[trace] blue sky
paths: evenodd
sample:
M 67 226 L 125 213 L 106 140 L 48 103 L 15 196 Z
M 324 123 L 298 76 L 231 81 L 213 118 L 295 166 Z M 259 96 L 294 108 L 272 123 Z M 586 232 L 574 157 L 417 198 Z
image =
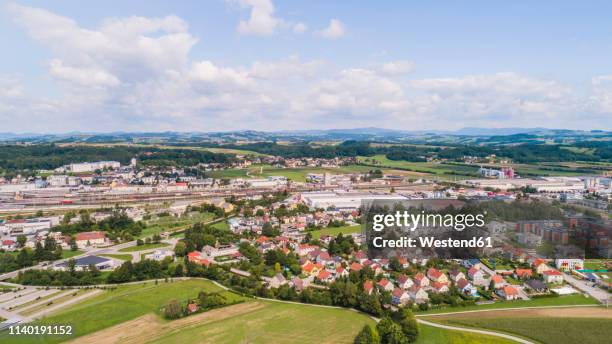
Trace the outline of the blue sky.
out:
M 39 1 L 5 2 L 0 6 L 0 33 L 5 53 L 0 56 L 0 131 L 34 132 L 117 131 L 281 129 L 379 127 L 409 129 L 457 129 L 463 127 L 537 127 L 591 129 L 612 129 L 612 23 L 609 19 L 612 5 L 605 1 L 576 2 L 550 1 L 479 2 L 347 1 L 218 0 L 214 1 L 117 1 L 91 2 L 65 1 L 53 3 Z

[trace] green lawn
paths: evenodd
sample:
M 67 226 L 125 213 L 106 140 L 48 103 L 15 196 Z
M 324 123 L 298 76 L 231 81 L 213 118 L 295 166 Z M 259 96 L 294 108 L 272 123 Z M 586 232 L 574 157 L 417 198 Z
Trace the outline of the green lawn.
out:
M 62 258 L 64 259 L 73 257 L 84 253 L 84 252 L 79 250 L 75 251 L 67 250 L 63 250 L 62 253 Z
M 229 232 L 229 226 L 227 222 L 228 221 L 220 221 L 213 224 L 212 227 L 223 230 L 228 230 Z
M 501 318 L 465 319 L 458 319 L 448 320 L 446 323 L 479 328 L 485 328 L 519 335 L 546 344 L 568 343 L 597 344 L 609 343 L 612 336 L 612 322 L 610 319 L 594 318 L 571 318 L 549 317 L 534 317 L 514 318 L 505 317 Z
M 213 343 L 218 344 L 229 343 L 352 343 L 354 338 L 361 328 L 366 324 L 374 325 L 374 321 L 364 314 L 344 309 L 326 308 L 307 305 L 288 304 L 258 301 L 263 303 L 264 307 L 218 321 L 212 321 L 159 336 L 154 343 Z
M 323 235 L 327 235 L 336 236 L 340 233 L 346 234 L 357 233 L 361 231 L 361 225 L 355 225 L 351 226 L 333 227 L 328 227 L 321 230 L 311 231 L 312 237 L 315 239 L 319 239 Z
M 99 256 L 100 256 L 117 259 L 125 261 L 131 261 L 133 257 L 131 254 L 99 254 Z
M 420 325 L 420 334 L 415 344 L 457 344 L 461 343 L 480 344 L 507 344 L 514 343 L 516 342 L 493 336 L 488 336 L 472 333 L 459 331 L 447 330 L 425 325 Z
M 164 247 L 166 247 L 170 245 L 166 243 L 161 242 L 163 243 L 155 243 L 139 245 L 123 248 L 118 251 L 121 252 L 133 252 L 146 250 Z
M 201 222 L 207 222 L 214 219 L 214 214 L 210 213 L 204 213 L 194 212 L 187 216 L 175 217 L 171 216 L 167 216 L 152 220 L 147 222 L 147 226 L 138 237 L 139 238 L 151 237 L 164 231 L 171 231 L 179 229 Z
M 187 280 L 166 283 L 161 280 L 157 286 L 151 282 L 144 284 L 128 285 L 120 286 L 111 291 L 105 291 L 101 294 L 87 299 L 82 302 L 41 320 L 40 324 L 71 324 L 74 328 L 75 335 L 70 337 L 48 336 L 43 338 L 29 337 L 6 337 L 1 340 L 2 344 L 19 343 L 56 343 L 94 332 L 138 317 L 150 313 L 161 314 L 161 309 L 167 301 L 174 299 L 183 300 L 196 297 L 200 291 L 217 292 L 222 290 L 208 280 Z M 242 300 L 242 297 L 231 292 L 222 291 L 223 295 L 230 301 Z
M 448 179 L 463 178 L 472 178 L 477 176 L 478 166 L 471 166 L 460 164 L 425 162 L 411 162 L 399 160 L 397 161 L 388 159 L 385 155 L 376 155 L 371 157 L 358 157 L 359 162 L 380 166 L 380 168 L 397 168 L 420 173 L 431 174 Z
M 590 297 L 586 297 L 581 294 L 575 294 L 571 295 L 545 298 L 539 298 L 528 300 L 503 301 L 490 304 L 478 305 L 462 307 L 450 307 L 439 309 L 434 309 L 416 313 L 419 314 L 428 314 L 449 313 L 462 311 L 481 310 L 507 308 L 554 306 L 564 306 L 592 304 L 599 304 L 598 301 Z

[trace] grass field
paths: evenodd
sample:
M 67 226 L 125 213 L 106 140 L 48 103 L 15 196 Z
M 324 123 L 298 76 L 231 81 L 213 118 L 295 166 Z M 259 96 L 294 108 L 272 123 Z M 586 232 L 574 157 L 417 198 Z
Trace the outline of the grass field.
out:
M 133 257 L 131 254 L 99 254 L 99 256 L 117 259 L 125 261 L 131 261 Z
M 520 300 L 497 302 L 489 304 L 478 305 L 462 307 L 450 307 L 439 309 L 432 309 L 427 311 L 417 312 L 417 314 L 427 314 L 448 313 L 464 311 L 506 308 L 553 306 L 565 306 L 580 305 L 599 304 L 598 301 L 590 297 L 586 297 L 581 294 L 575 294 L 564 296 L 524 300 Z
M 172 299 L 184 300 L 196 297 L 199 291 L 220 292 L 230 301 L 243 300 L 241 296 L 230 292 L 224 291 L 209 281 L 203 280 L 188 280 L 165 283 L 161 282 L 157 285 L 151 282 L 143 284 L 119 286 L 116 290 L 106 291 L 100 294 L 43 319 L 39 323 L 46 324 L 71 324 L 74 328 L 75 335 L 71 337 L 48 336 L 44 338 L 29 337 L 13 338 L 15 337 L 0 338 L 0 342 L 4 344 L 11 343 L 56 343 L 104 329 L 149 313 L 161 314 L 161 308 L 168 301 Z
M 210 213 L 193 213 L 188 216 L 182 216 L 178 218 L 171 216 L 167 216 L 152 220 L 147 222 L 147 226 L 138 237 L 139 238 L 151 237 L 155 234 L 158 234 L 164 231 L 171 231 L 183 228 L 199 222 L 207 222 L 214 219 L 214 214 Z
M 592 318 L 548 318 L 542 317 L 520 318 L 505 318 L 461 319 L 447 321 L 447 323 L 464 326 L 488 329 L 515 334 L 546 344 L 569 343 L 594 344 L 600 344 L 609 343 L 612 336 L 612 319 Z
M 424 175 L 434 175 L 446 179 L 460 179 L 473 178 L 477 176 L 478 166 L 472 166 L 427 162 L 419 162 L 397 161 L 388 159 L 385 155 L 376 155 L 372 157 L 358 157 L 358 160 L 363 163 L 376 165 L 382 168 L 396 168 L 409 170 Z
M 492 336 L 487 336 L 466 332 L 447 330 L 425 325 L 420 325 L 420 334 L 415 344 L 457 344 L 461 343 L 480 344 L 510 344 L 516 342 Z
M 356 233 L 361 231 L 361 225 L 352 225 L 354 226 L 331 227 L 325 228 L 321 230 L 309 231 L 314 239 L 319 239 L 321 236 L 326 235 L 336 236 L 340 233 L 347 234 Z
M 63 250 L 62 253 L 62 259 L 70 258 L 81 254 L 85 252 L 79 250 L 75 251 L 67 250 Z
M 166 243 L 161 242 L 163 243 L 156 243 L 146 244 L 128 247 L 120 249 L 119 248 L 119 252 L 133 252 L 146 250 L 164 247 L 170 246 Z
M 374 321 L 370 318 L 363 314 L 344 309 L 325 308 L 306 305 L 286 304 L 281 303 L 256 301 L 263 306 L 244 313 L 227 318 L 222 321 L 211 321 L 189 328 L 159 336 L 153 343 L 219 343 L 342 343 L 352 343 L 355 336 L 362 327 L 366 324 L 374 325 Z

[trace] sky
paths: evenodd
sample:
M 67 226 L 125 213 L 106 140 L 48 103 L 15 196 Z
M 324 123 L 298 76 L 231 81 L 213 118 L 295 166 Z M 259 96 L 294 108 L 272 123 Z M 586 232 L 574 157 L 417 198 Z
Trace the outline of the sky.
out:
M 64 132 L 290 130 L 373 127 L 408 130 L 452 130 L 468 127 L 534 127 L 612 130 L 612 10 L 610 1 L 412 1 L 224 0 L 188 1 L 90 1 L 59 1 L 0 1 L 0 132 L 60 133 Z

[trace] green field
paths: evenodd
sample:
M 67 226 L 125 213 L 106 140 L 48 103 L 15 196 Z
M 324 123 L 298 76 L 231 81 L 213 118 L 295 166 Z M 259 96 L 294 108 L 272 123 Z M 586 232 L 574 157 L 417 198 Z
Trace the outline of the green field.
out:
M 373 167 L 358 165 L 341 166 L 337 168 L 310 167 L 296 168 L 276 168 L 269 165 L 259 165 L 244 169 L 231 169 L 207 172 L 207 175 L 214 178 L 263 178 L 271 176 L 284 176 L 293 181 L 298 182 L 306 182 L 306 176 L 311 173 L 318 174 L 326 173 L 335 174 L 365 173 L 376 168 Z M 384 169 L 382 173 L 399 173 L 404 171 L 388 169 Z
M 70 258 L 84 253 L 84 252 L 79 250 L 75 251 L 67 250 L 63 250 L 62 253 L 62 259 Z
M 165 231 L 171 231 L 181 229 L 200 222 L 207 222 L 214 219 L 214 214 L 210 213 L 192 213 L 186 216 L 184 215 L 178 218 L 173 216 L 167 216 L 158 218 L 147 222 L 147 227 L 143 229 L 138 238 L 150 237 Z
M 480 344 L 507 344 L 514 343 L 516 342 L 493 336 L 487 336 L 473 333 L 443 329 L 425 325 L 420 325 L 420 334 L 415 344 L 457 344 L 461 343 Z
M 290 304 L 256 301 L 262 303 L 263 307 L 219 321 L 213 321 L 157 337 L 156 343 L 190 343 L 194 342 L 203 343 L 324 343 L 352 343 L 355 336 L 365 324 L 375 325 L 374 321 L 366 315 L 345 309 L 317 307 L 310 305 Z
M 478 305 L 462 307 L 450 307 L 439 309 L 433 309 L 426 311 L 420 311 L 416 314 L 429 314 L 448 313 L 464 311 L 509 308 L 555 306 L 567 306 L 578 305 L 599 304 L 598 301 L 590 297 L 586 297 L 581 294 L 575 294 L 573 295 L 561 296 L 557 297 L 541 298 L 526 300 L 502 301 L 489 304 Z
M 59 312 L 40 321 L 43 324 L 72 324 L 76 335 L 69 337 L 48 336 L 43 339 L 34 337 L 8 337 L 0 339 L 3 344 L 12 343 L 56 343 L 94 332 L 138 317 L 150 313 L 161 314 L 161 309 L 167 301 L 174 299 L 183 300 L 196 297 L 199 292 L 203 290 L 209 292 L 220 292 L 230 301 L 243 300 L 241 296 L 221 289 L 209 281 L 203 280 L 186 280 L 166 283 L 162 281 L 157 285 L 151 282 L 144 284 L 128 285 L 120 286 L 111 291 L 105 291 L 101 294 L 93 297 Z
M 119 249 L 119 252 L 133 252 L 140 251 L 165 247 L 169 246 L 169 244 L 161 242 L 162 243 L 155 243 L 139 245 Z
M 540 317 L 510 318 L 505 317 L 501 318 L 467 319 L 458 319 L 448 320 L 447 323 L 478 328 L 483 328 L 515 334 L 546 344 L 568 343 L 597 344 L 609 343 L 612 336 L 612 320 L 599 318 L 574 318 Z
M 376 166 L 380 166 L 380 168 L 395 168 L 402 169 L 423 174 L 435 175 L 447 179 L 458 179 L 473 178 L 477 176 L 478 166 L 471 166 L 459 164 L 440 163 L 428 162 L 411 162 L 399 160 L 398 161 L 389 159 L 384 155 L 377 155 L 370 157 L 358 157 L 359 162 Z
M 319 239 L 321 236 L 326 235 L 336 236 L 340 233 L 346 234 L 357 233 L 361 231 L 361 225 L 355 225 L 351 226 L 333 227 L 328 227 L 321 230 L 309 231 L 314 239 Z
M 99 256 L 117 259 L 125 261 L 131 261 L 133 257 L 131 254 L 99 254 Z

